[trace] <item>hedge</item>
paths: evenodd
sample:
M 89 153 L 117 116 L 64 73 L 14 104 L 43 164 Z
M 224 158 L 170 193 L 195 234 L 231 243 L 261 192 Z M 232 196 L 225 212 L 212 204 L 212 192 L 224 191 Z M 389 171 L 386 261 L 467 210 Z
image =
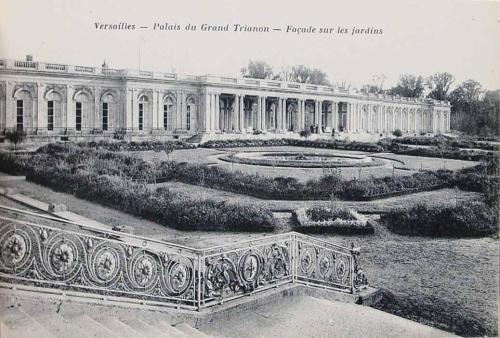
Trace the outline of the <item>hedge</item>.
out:
M 422 145 L 426 146 L 445 147 L 460 148 L 479 149 L 491 151 L 496 150 L 495 145 L 488 143 L 478 142 L 470 138 L 458 137 L 460 138 L 452 138 L 441 135 L 437 135 L 433 137 L 404 137 L 393 140 L 393 142 L 401 144 Z
M 390 230 L 396 233 L 406 235 L 419 235 L 435 237 L 478 237 L 491 235 L 497 233 L 497 217 L 498 209 L 495 207 L 490 207 L 483 202 L 476 201 L 459 204 L 458 206 L 439 207 L 420 204 L 409 208 L 393 210 L 381 216 L 381 221 L 385 223 Z
M 200 145 L 200 147 L 207 148 L 223 148 L 246 147 L 282 146 L 294 146 L 316 148 L 333 149 L 354 150 L 358 151 L 377 152 L 385 151 L 383 147 L 377 144 L 364 142 L 349 142 L 337 140 L 312 140 L 290 139 L 278 139 L 256 140 L 240 140 L 237 139 L 233 140 L 214 140 L 208 141 Z

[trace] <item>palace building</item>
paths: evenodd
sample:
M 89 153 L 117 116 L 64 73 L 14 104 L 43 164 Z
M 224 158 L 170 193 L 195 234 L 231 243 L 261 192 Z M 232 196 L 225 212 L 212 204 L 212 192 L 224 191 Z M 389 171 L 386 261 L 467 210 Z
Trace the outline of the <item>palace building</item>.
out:
M 375 138 L 390 136 L 394 130 L 399 129 L 405 134 L 415 135 L 448 132 L 450 128 L 450 102 L 429 99 L 400 97 L 381 94 L 370 94 L 356 90 L 318 85 L 249 78 L 180 75 L 153 71 L 117 69 L 110 68 L 105 64 L 100 67 L 78 66 L 54 63 L 35 62 L 29 55 L 25 61 L 0 59 L 0 130 L 24 129 L 33 141 L 80 140 L 112 137 L 118 133 L 129 136 L 133 139 L 159 139 L 182 138 L 200 134 L 210 138 L 247 137 L 257 134 L 272 137 L 292 137 L 304 129 L 320 135 L 330 136 L 333 130 L 341 136 L 367 135 Z

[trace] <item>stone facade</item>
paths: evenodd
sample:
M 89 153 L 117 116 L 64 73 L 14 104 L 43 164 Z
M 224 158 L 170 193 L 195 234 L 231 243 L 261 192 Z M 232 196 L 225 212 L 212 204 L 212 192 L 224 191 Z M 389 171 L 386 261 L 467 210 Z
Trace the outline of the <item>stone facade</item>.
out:
M 61 64 L 0 59 L 0 131 L 22 128 L 34 139 L 83 138 L 100 136 L 105 137 L 114 135 L 118 131 L 134 138 L 177 138 L 197 134 L 217 135 L 267 134 L 273 136 L 292 135 L 306 129 L 318 134 L 331 134 L 332 129 L 346 135 L 365 134 L 378 137 L 390 135 L 397 128 L 405 134 L 441 133 L 450 131 L 450 102 L 427 99 L 398 97 L 382 94 L 369 94 L 351 89 L 259 79 L 206 76 L 182 76 L 176 74 L 137 70 L 110 69 L 105 64 L 101 67 L 76 66 Z

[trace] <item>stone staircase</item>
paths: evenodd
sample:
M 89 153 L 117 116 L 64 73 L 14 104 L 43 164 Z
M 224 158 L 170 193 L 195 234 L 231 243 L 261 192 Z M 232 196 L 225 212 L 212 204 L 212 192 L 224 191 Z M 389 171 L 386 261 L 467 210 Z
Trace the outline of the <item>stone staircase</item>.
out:
M 0 314 L 0 338 L 30 338 L 75 337 L 116 338 L 125 337 L 136 338 L 140 337 L 179 338 L 187 337 L 200 338 L 210 337 L 185 322 L 177 322 L 178 319 L 167 314 L 144 310 L 125 310 L 110 306 L 91 306 L 87 304 L 64 304 L 56 302 L 45 302 L 34 298 L 27 302 L 10 301 L 0 298 L 1 309 Z

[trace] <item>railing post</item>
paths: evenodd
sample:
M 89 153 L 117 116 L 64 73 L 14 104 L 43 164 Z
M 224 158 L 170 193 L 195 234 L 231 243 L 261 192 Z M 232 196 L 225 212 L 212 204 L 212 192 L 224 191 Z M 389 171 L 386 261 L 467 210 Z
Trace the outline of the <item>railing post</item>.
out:
M 198 252 L 197 257 L 198 265 L 197 272 L 198 276 L 197 281 L 197 311 L 200 311 L 201 309 L 201 299 L 202 281 L 201 277 L 202 277 L 201 271 L 202 263 L 202 256 L 201 252 Z
M 296 233 L 292 233 L 292 237 L 293 249 L 292 248 L 293 256 L 293 263 L 292 278 L 293 284 L 296 284 L 297 278 L 298 258 L 298 242 L 297 235 Z

